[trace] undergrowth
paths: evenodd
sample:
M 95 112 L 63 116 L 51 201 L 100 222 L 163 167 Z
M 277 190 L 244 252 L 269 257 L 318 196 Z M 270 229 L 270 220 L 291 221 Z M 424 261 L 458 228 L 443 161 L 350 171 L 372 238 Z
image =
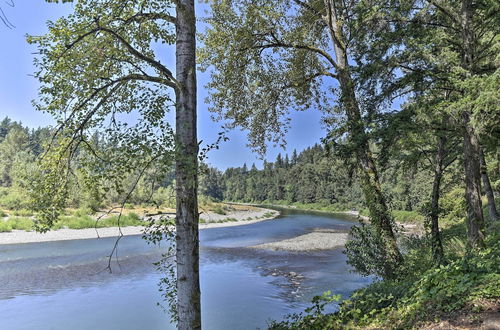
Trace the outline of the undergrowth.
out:
M 395 280 L 379 280 L 365 288 L 355 291 L 348 299 L 341 302 L 337 312 L 330 314 L 323 314 L 317 310 L 323 310 L 326 298 L 322 296 L 313 301 L 314 313 L 310 309 L 301 314 L 290 315 L 285 321 L 271 323 L 269 329 L 338 329 L 342 328 L 355 329 L 375 328 L 406 329 L 414 327 L 422 322 L 435 320 L 465 308 L 475 311 L 481 311 L 483 301 L 497 301 L 500 297 L 500 248 L 499 243 L 498 224 L 487 237 L 485 249 L 476 250 L 466 249 L 464 236 L 446 235 L 446 263 L 438 266 L 433 265 L 425 238 L 415 238 L 407 241 L 407 255 L 399 277 Z M 449 228 L 456 233 L 460 231 L 456 228 Z

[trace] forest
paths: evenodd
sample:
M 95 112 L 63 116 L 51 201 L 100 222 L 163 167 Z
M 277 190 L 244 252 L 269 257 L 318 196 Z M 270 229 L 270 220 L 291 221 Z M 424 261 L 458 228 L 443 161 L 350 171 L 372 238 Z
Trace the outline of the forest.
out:
M 202 281 L 208 256 L 227 253 L 233 258 L 254 253 L 273 260 L 272 253 L 313 260 L 328 257 L 332 265 L 341 260 L 362 284 L 346 291 L 336 284 L 311 298 L 309 307 L 278 317 L 274 313 L 268 329 L 363 329 L 500 328 L 500 250 L 499 241 L 500 173 L 500 4 L 492 0 L 290 0 L 216 0 L 199 3 L 193 0 L 146 1 L 138 0 L 46 0 L 56 7 L 71 2 L 70 14 L 48 22 L 44 34 L 26 35 L 26 42 L 37 50 L 32 57 L 38 89 L 32 108 L 51 116 L 54 125 L 35 128 L 5 116 L 0 123 L 0 240 L 21 231 L 43 233 L 72 229 L 119 228 L 119 235 L 107 257 L 109 272 L 114 256 L 117 260 L 123 226 L 139 226 L 147 243 L 164 249 L 155 261 L 160 295 L 172 326 L 181 329 L 205 329 Z M 243 129 L 247 145 L 263 162 L 219 169 L 211 164 L 211 152 L 224 149 L 229 130 Z M 294 124 L 306 133 L 310 129 L 292 120 L 296 112 L 319 112 L 325 136 L 307 148 L 287 153 L 289 132 Z M 283 236 L 246 238 L 257 245 L 229 245 L 205 233 L 216 232 L 202 213 L 211 214 L 221 223 L 230 222 L 244 229 L 227 229 L 227 239 L 244 240 L 236 231 L 267 226 L 248 235 L 276 230 L 281 220 Z M 224 129 L 209 144 L 200 140 L 198 129 L 209 125 L 198 118 L 205 109 Z M 293 285 L 310 279 L 291 268 L 276 266 L 263 276 L 283 277 Z M 303 247 L 302 234 L 331 239 L 333 248 Z M 283 149 L 274 160 L 266 158 L 271 148 Z M 328 268 L 311 260 L 311 269 Z M 297 246 L 286 251 L 285 243 Z M 8 29 L 7 17 L 0 16 Z M 271 211 L 282 212 L 276 219 Z

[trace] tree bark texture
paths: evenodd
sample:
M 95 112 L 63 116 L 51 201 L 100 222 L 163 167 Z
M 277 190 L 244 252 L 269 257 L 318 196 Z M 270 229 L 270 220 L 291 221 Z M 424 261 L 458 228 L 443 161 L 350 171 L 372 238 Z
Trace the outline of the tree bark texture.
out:
M 481 181 L 479 156 L 480 148 L 478 139 L 470 120 L 471 112 L 466 110 L 462 112 L 464 147 L 464 162 L 466 193 L 467 211 L 467 219 L 468 237 L 469 243 L 472 247 L 483 246 L 484 236 L 484 220 L 482 211 L 481 192 L 480 179 Z M 472 21 L 473 13 L 473 3 L 469 0 L 462 0 L 460 9 L 461 29 L 463 47 L 462 66 L 467 72 L 469 76 L 474 75 L 475 71 L 475 38 Z
M 481 197 L 481 187 L 480 182 L 481 178 L 480 174 L 479 151 L 479 144 L 477 138 L 474 134 L 469 122 L 470 121 L 468 113 L 464 112 L 462 115 L 464 122 L 464 160 L 465 180 L 466 190 L 465 190 L 467 206 L 467 229 L 469 242 L 472 247 L 483 246 L 484 236 L 484 222 Z
M 484 153 L 481 147 L 479 154 L 480 158 L 481 176 L 483 184 L 483 188 L 486 194 L 488 202 L 488 211 L 491 223 L 498 221 L 498 213 L 496 207 L 494 194 L 489 177 L 487 172 L 487 168 Z
M 176 250 L 177 272 L 177 295 L 178 329 L 201 329 L 201 312 L 199 270 L 199 241 L 198 222 L 199 218 L 197 197 L 198 181 L 197 173 L 198 167 L 197 120 L 196 57 L 196 32 L 194 0 L 178 0 L 176 8 L 177 13 L 176 32 L 176 78 L 178 86 L 176 93 L 176 196 Z
M 446 141 L 446 137 L 439 137 L 436 155 L 435 159 L 434 178 L 431 199 L 430 219 L 431 221 L 430 225 L 431 233 L 431 243 L 433 258 L 436 264 L 441 264 L 443 257 L 443 248 L 441 236 L 439 229 L 439 210 L 440 188 L 443 172 L 443 164 L 446 152 L 445 147 Z

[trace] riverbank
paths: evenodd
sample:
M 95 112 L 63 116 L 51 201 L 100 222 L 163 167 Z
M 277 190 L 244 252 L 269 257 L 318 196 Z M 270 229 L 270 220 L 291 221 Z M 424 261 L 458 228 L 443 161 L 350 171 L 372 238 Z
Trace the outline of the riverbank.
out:
M 423 235 L 425 231 L 422 216 L 414 212 L 397 210 L 392 212 L 396 223 L 400 232 L 406 235 L 415 235 L 419 236 Z M 316 204 L 285 205 L 281 204 L 262 204 L 258 207 L 274 207 L 293 210 L 309 211 L 330 214 L 336 214 L 347 215 L 357 220 L 370 221 L 370 218 L 357 210 L 338 210 L 328 209 L 328 207 L 318 208 Z M 257 204 L 237 203 L 231 203 L 229 204 L 242 205 L 255 205 Z
M 42 242 L 67 240 L 88 239 L 110 237 L 115 237 L 120 235 L 120 229 L 123 236 L 134 235 L 139 235 L 143 233 L 144 226 L 128 226 L 124 227 L 91 228 L 81 229 L 68 229 L 66 228 L 50 231 L 46 233 L 40 233 L 32 231 L 14 230 L 10 232 L 0 232 L 0 245 L 7 244 L 16 244 Z M 272 219 L 276 218 L 280 213 L 279 211 L 267 209 L 259 207 L 250 207 L 248 208 L 242 208 L 229 211 L 225 214 L 220 214 L 212 212 L 205 212 L 200 214 L 200 222 L 199 227 L 202 231 L 204 229 L 244 225 Z

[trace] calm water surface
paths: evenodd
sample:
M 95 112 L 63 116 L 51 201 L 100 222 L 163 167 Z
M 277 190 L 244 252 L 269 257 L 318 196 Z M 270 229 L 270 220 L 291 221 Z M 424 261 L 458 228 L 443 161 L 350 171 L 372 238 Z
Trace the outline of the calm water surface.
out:
M 106 272 L 107 258 L 116 239 L 112 238 L 6 245 L 0 245 L 0 330 L 37 329 L 174 329 L 167 315 L 156 305 L 161 299 L 157 285 L 161 276 L 152 264 L 160 258 L 161 248 L 149 245 L 138 236 L 126 236 L 120 241 L 118 263 L 114 260 L 113 273 Z M 307 233 L 316 228 L 347 230 L 355 223 L 337 216 L 317 213 L 282 210 L 281 218 L 240 226 L 201 230 L 201 277 L 203 325 L 205 329 L 265 329 L 270 319 L 280 320 L 287 314 L 300 311 L 309 306 L 310 298 L 327 290 L 346 296 L 354 290 L 368 284 L 371 280 L 351 273 L 340 250 L 300 253 L 291 253 L 251 249 L 252 245 L 286 239 Z M 299 285 L 291 283 L 282 273 L 295 272 L 304 276 Z

